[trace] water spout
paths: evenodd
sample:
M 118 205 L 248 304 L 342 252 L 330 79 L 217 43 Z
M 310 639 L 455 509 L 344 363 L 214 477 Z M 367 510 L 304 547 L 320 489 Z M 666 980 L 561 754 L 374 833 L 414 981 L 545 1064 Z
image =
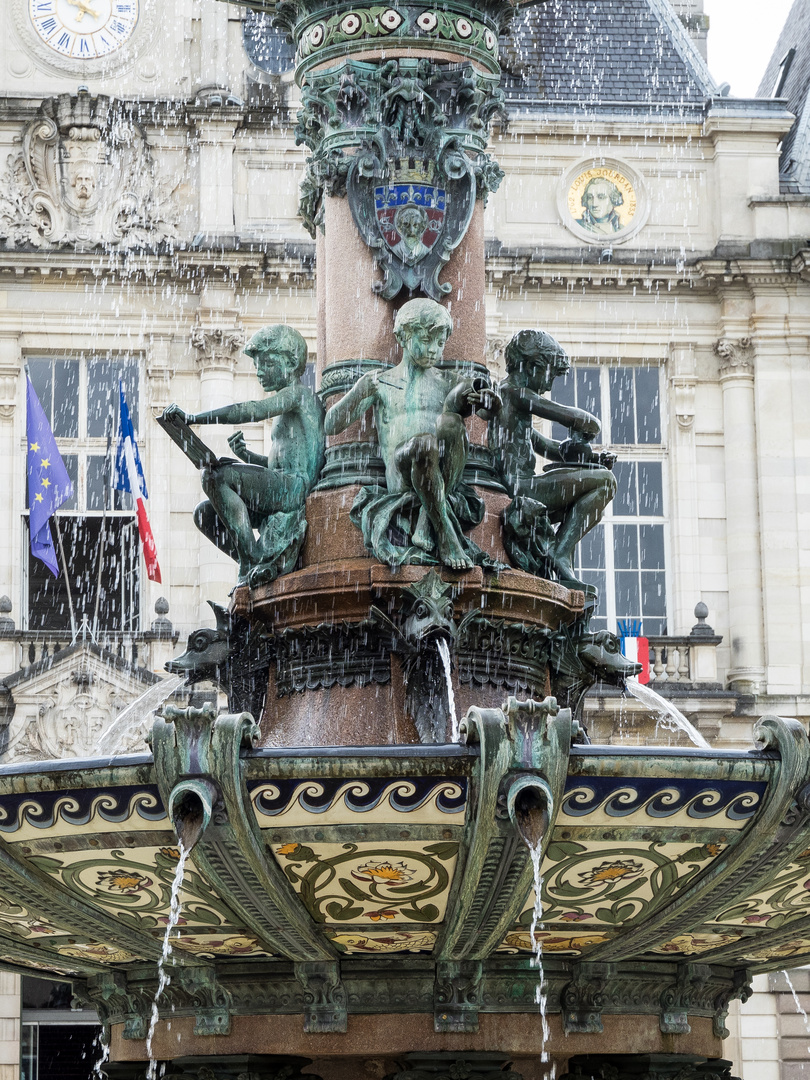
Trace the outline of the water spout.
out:
M 169 800 L 169 814 L 182 848 L 189 853 L 197 843 L 210 822 L 217 793 L 214 783 L 206 779 L 194 779 L 181 782 L 172 790 Z
M 532 852 L 539 852 L 544 838 L 548 831 L 553 800 L 551 792 L 545 781 L 537 777 L 523 776 L 514 782 L 507 796 L 507 805 L 510 818 L 521 837 Z

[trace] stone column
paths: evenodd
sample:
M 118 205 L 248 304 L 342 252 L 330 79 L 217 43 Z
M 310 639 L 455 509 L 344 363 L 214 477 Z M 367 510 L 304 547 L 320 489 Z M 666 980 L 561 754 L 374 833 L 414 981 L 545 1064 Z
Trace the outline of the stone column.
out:
M 672 450 L 670 457 L 670 497 L 669 518 L 671 523 L 672 561 L 671 571 L 673 610 L 670 614 L 670 633 L 682 634 L 690 624 L 696 596 L 700 595 L 696 450 L 695 443 L 695 413 L 696 359 L 694 343 L 674 343 L 670 346 L 669 369 L 669 439 Z
M 200 412 L 217 408 L 234 402 L 234 375 L 236 360 L 244 345 L 245 335 L 235 308 L 213 304 L 224 298 L 207 295 L 197 317 L 197 321 L 191 332 L 191 344 L 195 350 L 200 374 Z M 211 617 L 206 601 L 211 598 L 218 601 L 230 592 L 236 582 L 236 567 L 234 562 L 201 535 L 200 540 L 200 573 L 199 618 L 204 622 L 209 622 Z M 221 429 L 206 426 L 198 429 L 201 437 L 215 449 L 222 441 Z M 200 499 L 205 497 L 200 491 Z
M 724 337 L 716 343 L 715 350 L 720 359 L 720 379 L 723 395 L 730 643 L 731 649 L 731 667 L 726 678 L 732 687 L 747 694 L 762 691 L 765 671 L 758 479 L 757 470 L 757 439 L 754 392 L 754 358 L 751 340 L 746 337 L 735 339 Z
M 21 366 L 19 336 L 15 333 L 0 334 L 0 488 L 5 494 L 4 502 L 7 515 L 7 527 L 0 531 L 0 594 L 10 597 L 18 626 L 24 623 L 20 606 L 22 582 L 19 556 L 21 517 L 25 501 L 24 489 L 25 477 L 21 440 L 25 438 L 26 417 L 24 380 L 20 378 Z M 4 647 L 10 661 L 15 654 L 13 643 L 8 642 L 0 648 L 0 657 Z M 0 678 L 14 670 L 15 665 L 0 668 Z
M 372 16 L 360 6 L 349 14 L 314 7 L 312 14 L 287 25 L 298 36 L 296 78 L 303 91 L 296 135 L 312 150 L 301 192 L 300 212 L 305 225 L 317 241 L 317 273 L 325 285 L 319 309 L 319 375 L 333 364 L 359 360 L 377 364 L 394 362 L 398 352 L 391 331 L 397 310 L 411 296 L 430 296 L 448 306 L 455 328 L 445 352 L 445 359 L 484 362 L 485 345 L 483 208 L 486 195 L 497 188 L 503 173 L 486 151 L 490 119 L 502 105 L 497 54 L 499 20 L 507 13 L 496 5 L 465 15 L 438 14 L 415 6 Z
M 163 584 L 143 580 L 142 630 L 146 631 L 155 603 L 175 579 L 173 562 L 176 556 L 171 527 L 172 500 L 172 477 L 180 464 L 167 437 L 154 421 L 172 401 L 171 390 L 173 371 L 171 352 L 172 335 L 155 332 L 149 336 L 146 357 L 146 370 L 145 405 L 141 435 L 145 442 L 148 468 L 150 503 L 150 520 L 157 550 Z M 161 672 L 153 661 L 153 669 Z

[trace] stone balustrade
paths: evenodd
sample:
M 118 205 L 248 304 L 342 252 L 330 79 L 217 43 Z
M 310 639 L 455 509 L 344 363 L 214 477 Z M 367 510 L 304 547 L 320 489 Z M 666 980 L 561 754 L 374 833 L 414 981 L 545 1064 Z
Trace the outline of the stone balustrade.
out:
M 658 636 L 649 638 L 650 683 L 656 685 L 664 683 L 697 684 L 718 684 L 716 652 L 717 645 L 722 641 L 721 637 L 705 637 L 697 638 L 690 636 Z
M 78 635 L 73 641 L 70 630 L 60 631 L 19 631 L 14 633 L 13 639 L 17 646 L 16 667 L 20 670 L 31 667 L 41 662 L 58 657 L 59 653 L 75 644 L 94 643 L 102 650 L 131 667 L 152 669 L 154 646 L 159 639 L 152 633 L 97 633 L 94 637 Z

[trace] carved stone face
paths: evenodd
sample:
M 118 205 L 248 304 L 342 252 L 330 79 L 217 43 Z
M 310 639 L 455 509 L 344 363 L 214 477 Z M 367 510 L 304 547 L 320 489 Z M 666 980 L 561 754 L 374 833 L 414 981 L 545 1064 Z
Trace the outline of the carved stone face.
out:
M 86 143 L 65 141 L 66 154 L 64 178 L 64 195 L 69 204 L 80 212 L 86 212 L 95 208 L 99 197 L 99 162 L 97 158 L 97 147 L 93 143 L 89 148 Z
M 89 201 L 95 191 L 96 185 L 95 171 L 85 162 L 77 165 L 73 173 L 71 182 L 75 192 L 76 199 L 80 202 L 85 202 Z

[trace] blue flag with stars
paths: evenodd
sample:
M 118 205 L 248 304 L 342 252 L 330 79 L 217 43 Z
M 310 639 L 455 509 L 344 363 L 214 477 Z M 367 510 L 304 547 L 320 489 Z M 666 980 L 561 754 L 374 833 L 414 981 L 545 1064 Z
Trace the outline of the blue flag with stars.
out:
M 37 397 L 30 380 L 27 376 L 27 471 L 30 515 L 29 526 L 32 555 L 41 560 L 56 577 L 60 573 L 50 527 L 50 519 L 60 505 L 73 495 L 73 486 L 58 450 L 49 422 Z

